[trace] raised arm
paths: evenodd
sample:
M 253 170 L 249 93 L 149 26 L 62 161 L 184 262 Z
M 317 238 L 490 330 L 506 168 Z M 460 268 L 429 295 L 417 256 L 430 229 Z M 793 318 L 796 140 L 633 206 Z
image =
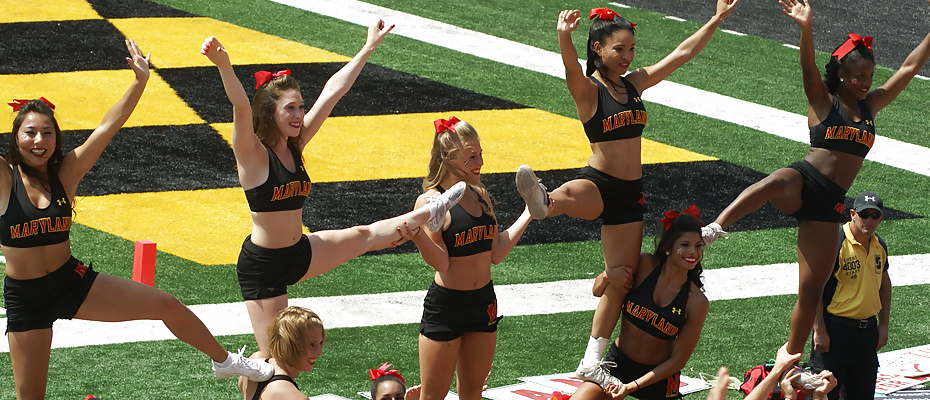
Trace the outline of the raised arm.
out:
M 141 97 L 143 93 L 149 77 L 149 56 L 144 57 L 134 39 L 127 39 L 125 43 L 130 54 L 126 59 L 135 76 L 129 88 L 116 104 L 105 114 L 101 122 L 84 143 L 65 155 L 59 175 L 61 181 L 67 193 L 73 196 L 80 181 L 83 177 L 96 162 L 110 141 L 129 118 Z
M 900 94 L 913 78 L 927 62 L 930 57 L 930 33 L 928 33 L 918 46 L 911 52 L 905 60 L 900 68 L 880 87 L 871 91 L 868 95 L 866 100 L 873 115 L 889 104 Z
M 253 171 L 258 167 L 267 165 L 267 155 L 261 142 L 255 134 L 252 122 L 252 112 L 250 102 L 242 85 L 236 76 L 231 64 L 228 53 L 223 46 L 214 36 L 206 38 L 202 45 L 201 54 L 205 55 L 218 69 L 228 98 L 233 107 L 232 147 L 240 172 L 240 181 L 243 171 Z
M 820 72 L 816 64 L 814 49 L 812 23 L 813 15 L 809 0 L 805 4 L 798 0 L 780 0 L 784 14 L 798 23 L 800 28 L 800 38 L 799 49 L 803 86 L 810 105 L 811 113 L 809 113 L 810 125 L 816 124 L 827 116 L 824 112 L 829 112 L 832 102 L 829 90 L 820 77 Z
M 594 114 L 597 103 L 597 87 L 585 75 L 579 60 L 577 51 L 572 40 L 571 33 L 578 27 L 580 20 L 580 10 L 562 10 L 557 23 L 557 29 L 560 52 L 565 70 L 566 85 L 576 105 L 577 112 L 580 120 L 586 121 Z
M 706 24 L 676 47 L 671 53 L 654 65 L 643 67 L 631 72 L 627 78 L 639 92 L 657 84 L 666 78 L 677 69 L 700 53 L 709 41 L 718 27 L 731 13 L 740 0 L 717 0 L 716 13 Z
M 300 135 L 300 143 L 301 151 L 319 130 L 325 120 L 331 113 L 336 104 L 348 91 L 354 83 L 373 52 L 394 26 L 386 27 L 383 20 L 379 20 L 369 28 L 366 42 L 358 54 L 328 80 L 318 98 L 304 117 Z

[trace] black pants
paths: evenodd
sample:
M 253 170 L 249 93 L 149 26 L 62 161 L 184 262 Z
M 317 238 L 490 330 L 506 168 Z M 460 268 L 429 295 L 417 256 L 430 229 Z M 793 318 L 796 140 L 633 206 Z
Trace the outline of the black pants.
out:
M 812 350 L 811 359 L 815 370 L 826 369 L 832 371 L 839 384 L 827 395 L 830 400 L 839 400 L 841 390 L 845 400 L 873 400 L 878 366 L 876 350 L 878 339 L 878 328 L 874 316 L 862 329 L 856 321 L 835 316 L 825 313 L 824 318 L 826 330 L 830 338 L 829 352 L 821 353 Z

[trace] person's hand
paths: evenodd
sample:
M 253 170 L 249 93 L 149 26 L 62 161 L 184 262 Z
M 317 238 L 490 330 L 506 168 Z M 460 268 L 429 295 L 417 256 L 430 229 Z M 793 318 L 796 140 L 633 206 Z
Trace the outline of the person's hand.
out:
M 229 65 L 230 63 L 228 54 L 222 44 L 213 35 L 204 40 L 201 50 L 201 54 L 205 55 L 214 65 L 219 66 Z
M 421 388 L 422 390 L 421 385 L 417 385 L 407 389 L 404 396 L 404 400 L 420 400 Z
M 720 17 L 721 20 L 727 18 L 731 14 L 733 10 L 740 0 L 718 0 L 716 8 L 716 16 Z
M 609 281 L 606 274 L 606 271 L 602 271 L 601 273 L 596 276 L 595 281 L 592 288 L 592 294 L 596 297 L 601 297 L 606 290 L 607 286 L 609 285 Z
M 367 38 L 366 46 L 370 47 L 372 50 L 378 46 L 386 35 L 395 27 L 395 25 L 385 28 L 385 23 L 383 20 L 379 19 L 376 23 L 369 27 L 368 31 Z
M 808 0 L 804 2 L 800 0 L 779 0 L 779 2 L 783 8 L 783 13 L 797 22 L 800 26 L 811 26 L 812 22 L 813 14 Z
M 604 392 L 614 400 L 621 400 L 623 399 L 632 392 L 632 390 L 628 390 L 626 385 L 619 385 L 609 384 L 603 388 Z
M 801 374 L 801 370 L 797 369 L 792 369 L 789 373 L 785 374 L 783 378 L 779 383 L 780 388 L 783 395 L 786 400 L 796 400 L 797 396 L 797 389 L 793 385 L 794 380 Z
M 135 74 L 136 80 L 140 82 L 146 82 L 150 75 L 149 67 L 150 53 L 143 58 L 142 53 L 134 39 L 130 38 L 125 43 L 129 52 L 129 56 L 125 59 Z
M 837 381 L 832 372 L 828 370 L 824 370 L 819 374 L 817 376 L 826 383 L 814 390 L 814 400 L 823 400 L 827 399 L 827 394 L 836 387 Z
M 418 226 L 412 229 L 409 226 L 406 222 L 401 226 L 397 226 L 397 231 L 400 236 L 398 240 L 396 240 L 391 243 L 391 247 L 395 247 L 413 238 L 420 231 L 420 227 Z
M 633 285 L 633 270 L 627 266 L 619 266 L 617 267 L 608 267 L 605 272 L 608 280 L 611 285 L 624 288 L 627 290 L 631 289 Z
M 771 373 L 776 374 L 783 374 L 787 370 L 791 368 L 800 361 L 802 355 L 801 353 L 793 354 L 788 353 L 786 346 L 787 346 L 787 342 L 777 350 L 775 365 L 772 369 Z
M 560 14 L 557 23 L 557 31 L 561 33 L 569 33 L 573 31 L 578 27 L 580 20 L 580 10 L 564 10 L 560 12 Z
M 815 328 L 813 331 L 813 347 L 816 351 L 821 353 L 825 353 L 829 352 L 830 344 L 830 338 L 828 334 L 825 329 L 821 328 Z
M 887 344 L 889 336 L 888 331 L 888 327 L 886 326 L 882 327 L 881 324 L 878 329 L 879 335 L 877 344 L 876 348 L 876 352 L 878 351 Z M 927 1 L 930 2 L 930 0 Z
M 721 366 L 718 370 L 717 374 L 716 381 L 713 388 L 709 391 L 708 395 L 707 400 L 725 400 L 727 395 L 727 388 L 729 381 L 729 373 L 727 367 Z

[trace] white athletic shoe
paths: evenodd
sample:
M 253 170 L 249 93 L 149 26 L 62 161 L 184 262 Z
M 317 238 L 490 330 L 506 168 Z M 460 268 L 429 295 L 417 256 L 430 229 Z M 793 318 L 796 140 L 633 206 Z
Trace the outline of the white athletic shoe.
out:
M 803 389 L 809 390 L 813 390 L 818 388 L 827 383 L 813 374 L 807 371 L 801 371 L 801 373 L 794 379 L 794 383 L 798 386 Z
M 621 387 L 623 384 L 620 380 L 609 373 L 608 367 L 616 367 L 616 363 L 608 361 L 598 361 L 587 363 L 582 359 L 575 373 L 576 378 L 599 385 L 601 388 L 605 388 L 609 384 L 613 384 Z
M 701 228 L 701 233 L 703 241 L 705 246 L 708 246 L 718 238 L 729 239 L 729 234 L 723 230 L 721 226 L 715 222 L 713 222 Z
M 521 165 L 516 172 L 516 183 L 518 191 L 528 207 L 532 218 L 538 220 L 542 220 L 547 216 L 550 199 L 546 188 L 536 176 L 530 167 L 526 165 Z
M 431 197 L 429 199 L 430 217 L 424 225 L 429 230 L 433 232 L 439 231 L 442 227 L 447 211 L 457 204 L 464 195 L 467 185 L 464 181 L 460 181 L 444 192 Z
M 243 376 L 250 380 L 260 382 L 270 379 L 274 373 L 274 367 L 263 360 L 251 359 L 245 357 L 241 354 L 245 347 L 238 353 L 230 353 L 227 362 L 230 364 L 225 367 L 213 360 L 213 370 L 216 377 L 222 379 L 234 376 Z

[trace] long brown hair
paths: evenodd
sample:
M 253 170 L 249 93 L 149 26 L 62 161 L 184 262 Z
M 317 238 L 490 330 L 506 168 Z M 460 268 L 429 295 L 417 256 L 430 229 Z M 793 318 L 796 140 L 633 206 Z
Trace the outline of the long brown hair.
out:
M 18 165 L 21 171 L 30 178 L 37 180 L 51 193 L 50 179 L 57 179 L 57 175 L 60 169 L 63 158 L 63 136 L 58 123 L 54 115 L 54 110 L 44 102 L 40 100 L 31 100 L 24 104 L 20 109 L 12 124 L 12 129 L 9 139 L 7 154 L 7 162 L 14 167 Z M 48 161 L 47 168 L 47 175 L 43 176 L 39 171 L 25 163 L 23 158 L 18 140 L 18 132 L 29 113 L 34 113 L 46 116 L 51 120 L 55 130 L 56 141 L 55 148 Z
M 281 75 L 272 79 L 258 88 L 253 98 L 252 111 L 253 126 L 256 134 L 260 141 L 269 147 L 273 147 L 281 137 L 280 132 L 274 120 L 275 109 L 280 98 L 283 93 L 290 90 L 295 90 L 300 94 L 300 87 L 297 81 L 289 75 Z M 299 149 L 299 137 L 291 137 L 287 139 L 288 146 L 296 150 Z
M 435 135 L 431 152 L 428 173 L 423 179 L 422 188 L 424 192 L 437 187 L 442 180 L 450 174 L 461 180 L 465 180 L 464 172 L 450 164 L 457 159 L 465 148 L 464 142 L 472 140 L 480 140 L 474 127 L 465 121 L 459 121 L 454 125 L 454 129 L 448 129 Z M 487 206 L 480 202 L 479 204 L 485 213 L 494 216 L 493 207 L 494 199 L 481 182 L 470 186 L 478 187 L 483 192 L 487 193 L 492 202 Z

